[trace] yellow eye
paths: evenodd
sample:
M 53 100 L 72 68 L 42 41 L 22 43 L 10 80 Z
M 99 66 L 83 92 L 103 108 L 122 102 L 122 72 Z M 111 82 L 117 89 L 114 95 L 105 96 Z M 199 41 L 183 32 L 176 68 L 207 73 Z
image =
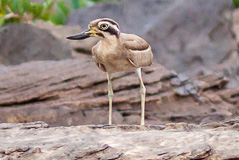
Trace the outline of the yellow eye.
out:
M 100 29 L 104 30 L 108 29 L 108 24 L 103 23 L 103 24 L 100 25 Z

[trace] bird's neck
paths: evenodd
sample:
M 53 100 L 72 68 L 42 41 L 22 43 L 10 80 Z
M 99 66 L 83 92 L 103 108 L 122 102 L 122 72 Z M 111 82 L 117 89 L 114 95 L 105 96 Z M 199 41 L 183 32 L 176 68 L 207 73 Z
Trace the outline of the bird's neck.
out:
M 104 45 L 110 46 L 114 47 L 112 46 L 118 46 L 120 42 L 120 40 L 119 36 L 117 37 L 114 35 L 106 37 L 103 39 L 101 39 L 101 43 Z

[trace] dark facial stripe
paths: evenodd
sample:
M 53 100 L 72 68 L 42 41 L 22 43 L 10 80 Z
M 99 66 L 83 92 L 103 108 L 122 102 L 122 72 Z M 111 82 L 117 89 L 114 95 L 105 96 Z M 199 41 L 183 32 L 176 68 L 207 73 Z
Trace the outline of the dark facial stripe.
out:
M 119 34 L 117 30 L 116 31 L 113 27 L 109 27 L 106 31 L 105 29 L 105 32 L 109 32 L 111 35 L 115 35 L 118 39 L 119 38 Z
M 101 33 L 96 33 L 96 35 L 98 35 L 100 37 L 105 38 L 105 36 Z

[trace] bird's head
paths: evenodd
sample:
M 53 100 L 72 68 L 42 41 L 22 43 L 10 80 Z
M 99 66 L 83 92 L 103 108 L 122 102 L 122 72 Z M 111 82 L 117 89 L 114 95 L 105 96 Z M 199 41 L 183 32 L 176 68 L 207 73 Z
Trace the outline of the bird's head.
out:
M 100 18 L 102 19 L 98 19 L 91 21 L 89 25 L 88 26 L 89 30 L 82 32 L 78 34 L 67 37 L 67 39 L 74 40 L 80 40 L 85 39 L 91 37 L 97 37 L 101 39 L 108 39 L 115 38 L 119 38 L 120 32 L 119 26 L 117 22 L 109 18 Z

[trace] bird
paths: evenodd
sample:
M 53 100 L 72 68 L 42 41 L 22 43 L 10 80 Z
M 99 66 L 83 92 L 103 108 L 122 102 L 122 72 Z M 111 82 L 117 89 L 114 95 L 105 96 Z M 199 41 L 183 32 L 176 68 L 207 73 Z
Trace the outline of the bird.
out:
M 151 65 L 153 60 L 153 55 L 151 47 L 147 41 L 140 37 L 134 34 L 121 33 L 119 25 L 115 20 L 108 18 L 100 18 L 90 22 L 88 26 L 88 30 L 77 34 L 66 37 L 67 39 L 72 40 L 82 40 L 91 37 L 95 37 L 99 38 L 99 42 L 94 46 L 92 48 L 92 56 L 94 61 L 98 67 L 101 71 L 106 72 L 108 83 L 109 112 L 109 125 L 112 125 L 112 103 L 114 94 L 113 93 L 111 78 L 111 74 L 118 72 L 130 72 L 135 71 L 138 77 L 140 85 L 141 105 L 141 118 L 140 125 L 145 125 L 145 105 L 146 89 L 144 85 L 141 73 L 141 68 L 146 67 Z

